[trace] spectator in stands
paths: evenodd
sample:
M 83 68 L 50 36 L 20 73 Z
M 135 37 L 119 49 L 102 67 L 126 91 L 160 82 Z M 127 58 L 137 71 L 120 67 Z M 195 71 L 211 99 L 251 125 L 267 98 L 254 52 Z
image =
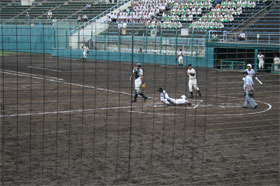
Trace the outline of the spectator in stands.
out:
M 118 29 L 120 33 L 123 25 L 122 22 L 119 21 L 118 25 Z
M 280 60 L 280 58 L 275 54 L 273 61 L 274 63 L 274 70 L 275 72 L 279 72 Z
M 54 17 L 52 21 L 53 26 L 55 26 L 57 22 L 57 19 Z
M 239 35 L 239 39 L 240 41 L 244 41 L 246 38 L 246 36 L 244 32 L 242 30 L 241 33 Z
M 91 9 L 91 3 L 88 3 L 87 6 L 88 9 Z
M 122 24 L 122 35 L 126 35 L 127 22 L 125 20 Z
M 26 11 L 25 20 L 29 21 L 30 20 L 30 16 L 28 11 L 27 13 Z
M 82 19 L 85 23 L 86 22 L 88 21 L 88 18 L 86 14 L 83 14 Z
M 82 20 L 82 19 L 80 15 L 77 17 L 77 21 L 78 23 L 83 21 Z
M 113 22 L 112 21 L 112 18 L 109 16 L 107 16 L 106 22 L 109 23 Z
M 52 15 L 52 11 L 50 9 L 47 14 L 47 19 L 51 19 L 53 14 Z

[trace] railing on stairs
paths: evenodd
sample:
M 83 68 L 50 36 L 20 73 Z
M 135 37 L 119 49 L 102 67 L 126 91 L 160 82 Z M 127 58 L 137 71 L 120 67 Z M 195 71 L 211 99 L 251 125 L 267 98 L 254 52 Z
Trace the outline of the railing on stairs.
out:
M 72 30 L 70 31 L 70 35 L 74 34 L 76 31 L 82 28 L 84 28 L 89 25 L 93 22 L 94 22 L 103 17 L 107 14 L 118 8 L 126 3 L 130 1 L 131 0 L 120 0 L 118 3 L 109 9 L 108 9 L 105 11 L 104 11 L 88 21 L 78 26 Z

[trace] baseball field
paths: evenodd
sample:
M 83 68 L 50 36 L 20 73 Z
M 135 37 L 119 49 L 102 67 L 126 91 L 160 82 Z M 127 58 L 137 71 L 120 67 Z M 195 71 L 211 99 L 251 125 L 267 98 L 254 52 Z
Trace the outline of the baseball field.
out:
M 268 73 L 256 73 L 263 84 L 255 83 L 255 99 L 258 104 L 258 109 L 242 108 L 244 100 L 242 75 L 241 71 L 230 71 L 208 68 L 196 68 L 199 88 L 201 89 L 202 97 L 195 95 L 194 99 L 189 99 L 193 106 L 165 106 L 160 102 L 158 88 L 163 87 L 171 97 L 178 98 L 184 94 L 189 97 L 186 69 L 175 66 L 163 66 L 142 63 L 146 86 L 145 93 L 149 98 L 145 103 L 141 97 L 136 103 L 131 103 L 134 92 L 133 82 L 129 81 L 129 77 L 135 64 L 131 63 L 90 60 L 85 63 L 80 59 L 55 58 L 49 55 L 14 53 L 6 53 L 0 56 L 1 65 L 0 84 L 1 110 L 0 114 L 1 132 L 1 185 L 144 185 L 280 185 L 279 161 L 280 147 L 279 112 L 280 107 L 279 90 L 280 76 Z

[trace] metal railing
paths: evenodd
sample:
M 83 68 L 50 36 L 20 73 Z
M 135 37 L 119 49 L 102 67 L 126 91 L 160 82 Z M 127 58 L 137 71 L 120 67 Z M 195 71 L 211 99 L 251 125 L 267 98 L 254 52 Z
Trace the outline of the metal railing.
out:
M 96 16 L 88 21 L 82 24 L 75 28 L 76 29 L 71 30 L 70 35 L 71 35 L 77 31 L 78 30 L 87 26 L 93 22 L 94 22 L 107 14 L 118 8 L 126 3 L 130 1 L 131 0 L 121 0 L 119 1 L 118 2 L 118 3 L 109 9 L 106 10 Z
M 9 24 L 26 25 L 41 25 L 39 24 L 46 25 L 53 25 L 53 20 L 51 19 L 8 19 L 10 20 L 4 19 L 0 19 L 0 23 L 3 24 Z M 76 27 L 78 25 L 77 20 L 66 20 L 62 21 L 58 19 L 56 23 L 54 24 L 65 25 L 71 25 L 72 27 Z
M 224 42 L 231 42 L 238 43 L 242 42 L 247 43 L 266 44 L 278 44 L 279 46 L 280 40 L 280 33 L 278 34 L 262 34 L 261 32 L 259 33 L 246 33 L 246 38 L 244 39 L 242 39 L 239 37 L 239 33 L 229 33 L 225 32 L 225 37 L 224 37 L 218 40 Z

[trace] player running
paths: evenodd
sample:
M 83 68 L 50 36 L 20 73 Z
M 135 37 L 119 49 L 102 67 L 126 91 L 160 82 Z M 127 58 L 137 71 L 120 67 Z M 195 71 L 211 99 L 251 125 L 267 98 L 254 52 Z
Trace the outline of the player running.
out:
M 160 98 L 161 102 L 162 102 L 167 105 L 169 106 L 174 105 L 184 105 L 188 104 L 189 105 L 193 105 L 187 100 L 185 95 L 182 95 L 180 99 L 176 99 L 169 97 L 167 92 L 161 88 L 158 89 L 158 90 L 160 93 Z
M 198 86 L 197 85 L 196 72 L 194 68 L 193 69 L 191 64 L 188 64 L 188 67 L 187 74 L 189 77 L 189 81 L 188 85 L 189 87 L 189 91 L 191 95 L 190 98 L 193 98 L 193 93 L 192 88 L 193 86 L 195 90 L 196 89 L 199 95 L 199 97 L 201 97 L 201 93 Z
M 134 75 L 135 88 L 135 92 L 134 99 L 133 98 L 132 102 L 137 102 L 137 99 L 138 95 L 142 96 L 144 98 L 144 102 L 149 98 L 142 92 L 141 91 L 141 85 L 144 84 L 144 80 L 143 71 L 141 68 L 141 64 L 139 63 L 137 63 L 136 67 L 133 69 L 132 74 L 129 79 L 130 80 L 132 80 Z

